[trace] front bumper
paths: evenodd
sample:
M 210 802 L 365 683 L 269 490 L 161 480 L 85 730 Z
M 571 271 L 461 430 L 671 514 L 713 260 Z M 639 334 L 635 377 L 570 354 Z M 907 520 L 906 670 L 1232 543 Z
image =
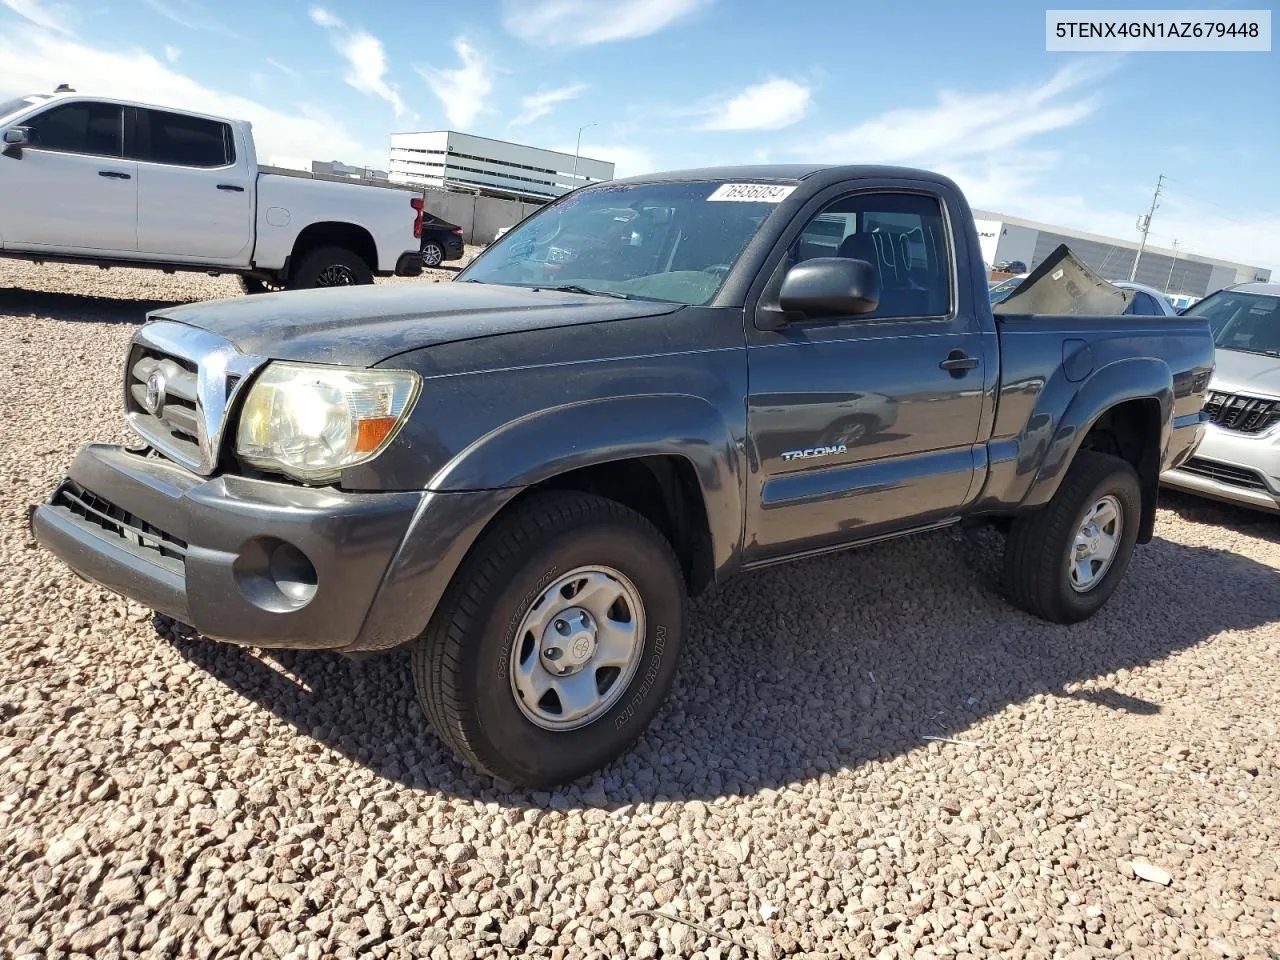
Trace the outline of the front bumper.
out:
M 1228 430 L 1209 424 L 1202 440 L 1189 459 L 1161 475 L 1161 485 L 1214 499 L 1280 514 L 1280 441 L 1280 428 L 1274 428 L 1259 436 Z
M 424 270 L 420 251 L 406 251 L 398 257 L 393 275 L 405 277 L 413 277 L 420 276 Z
M 209 637 L 262 647 L 339 649 L 347 652 L 386 649 L 420 634 L 471 541 L 504 500 L 489 492 L 446 494 L 419 492 L 348 493 L 228 475 L 209 479 L 147 452 L 93 443 L 81 449 L 50 501 L 33 509 L 29 524 L 36 539 L 83 577 L 177 619 Z

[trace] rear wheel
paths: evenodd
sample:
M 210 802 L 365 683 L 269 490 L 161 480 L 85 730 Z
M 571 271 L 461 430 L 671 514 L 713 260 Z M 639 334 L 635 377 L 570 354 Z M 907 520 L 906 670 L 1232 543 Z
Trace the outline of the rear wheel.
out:
M 304 255 L 299 263 L 292 269 L 288 285 L 289 290 L 322 287 L 364 285 L 373 283 L 373 273 L 368 264 L 357 253 L 345 248 L 333 246 L 319 248 Z
M 620 755 L 642 732 L 663 701 L 674 676 L 683 633 L 685 586 L 681 569 L 668 542 L 647 519 L 617 503 L 597 496 L 570 492 L 540 493 L 517 507 L 476 545 L 414 650 L 414 676 L 420 702 L 437 734 L 471 765 L 506 781 L 531 786 L 565 783 L 598 768 Z
M 428 241 L 421 247 L 421 253 L 424 266 L 431 268 L 438 267 L 444 262 L 445 256 L 445 252 L 442 245 L 434 241 Z
M 1014 518 L 1009 534 L 1004 561 L 1004 580 L 1007 596 L 1015 606 L 1051 622 L 1072 623 L 1087 619 L 1105 604 L 1122 579 L 1136 543 L 1142 508 L 1140 482 L 1131 464 L 1117 457 L 1089 450 L 1079 451 L 1053 499 L 1039 511 Z

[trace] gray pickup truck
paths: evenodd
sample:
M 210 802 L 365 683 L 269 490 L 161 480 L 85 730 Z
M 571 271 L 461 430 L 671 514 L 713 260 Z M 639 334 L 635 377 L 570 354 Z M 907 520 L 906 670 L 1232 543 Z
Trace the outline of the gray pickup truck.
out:
M 360 655 L 410 644 L 418 697 L 437 734 L 468 762 L 514 784 L 561 783 L 598 768 L 627 748 L 659 708 L 674 676 L 686 626 L 686 598 L 743 570 L 981 518 L 1007 528 L 1006 589 L 1012 603 L 1051 622 L 1077 622 L 1098 611 L 1118 585 L 1135 546 L 1152 538 L 1159 473 L 1189 458 L 1200 439 L 1215 347 L 1203 319 L 992 314 L 972 212 L 952 181 L 923 171 L 882 167 L 759 166 L 677 172 L 591 185 L 548 205 L 494 243 L 452 283 L 274 294 L 156 310 L 134 336 L 124 368 L 124 411 L 138 446 L 86 445 L 49 500 L 31 511 L 34 536 L 81 575 L 219 639 L 262 647 L 327 648 Z

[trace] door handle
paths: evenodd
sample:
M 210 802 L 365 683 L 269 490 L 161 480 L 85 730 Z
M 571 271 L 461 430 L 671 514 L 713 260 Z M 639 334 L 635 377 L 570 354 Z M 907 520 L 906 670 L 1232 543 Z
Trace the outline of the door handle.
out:
M 956 378 L 962 377 L 970 370 L 976 368 L 979 364 L 978 358 L 969 356 L 961 350 L 957 349 L 950 352 L 947 358 L 939 364 L 940 368 L 949 372 Z
M 132 179 L 130 174 L 118 171 L 106 170 L 98 170 L 98 175 L 105 178 L 125 180 Z
M 217 189 L 222 191 L 237 192 L 244 192 L 244 188 L 242 186 L 231 184 L 218 184 Z

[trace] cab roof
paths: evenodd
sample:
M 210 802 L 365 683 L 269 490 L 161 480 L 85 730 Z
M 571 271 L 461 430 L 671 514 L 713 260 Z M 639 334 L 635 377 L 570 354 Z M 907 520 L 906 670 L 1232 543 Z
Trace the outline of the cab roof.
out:
M 935 172 L 915 168 L 879 165 L 788 164 L 761 164 L 717 166 L 651 173 L 607 181 L 612 184 L 632 184 L 695 180 L 812 182 L 816 188 L 844 180 L 882 178 L 918 180 L 955 188 L 955 184 L 948 178 Z

